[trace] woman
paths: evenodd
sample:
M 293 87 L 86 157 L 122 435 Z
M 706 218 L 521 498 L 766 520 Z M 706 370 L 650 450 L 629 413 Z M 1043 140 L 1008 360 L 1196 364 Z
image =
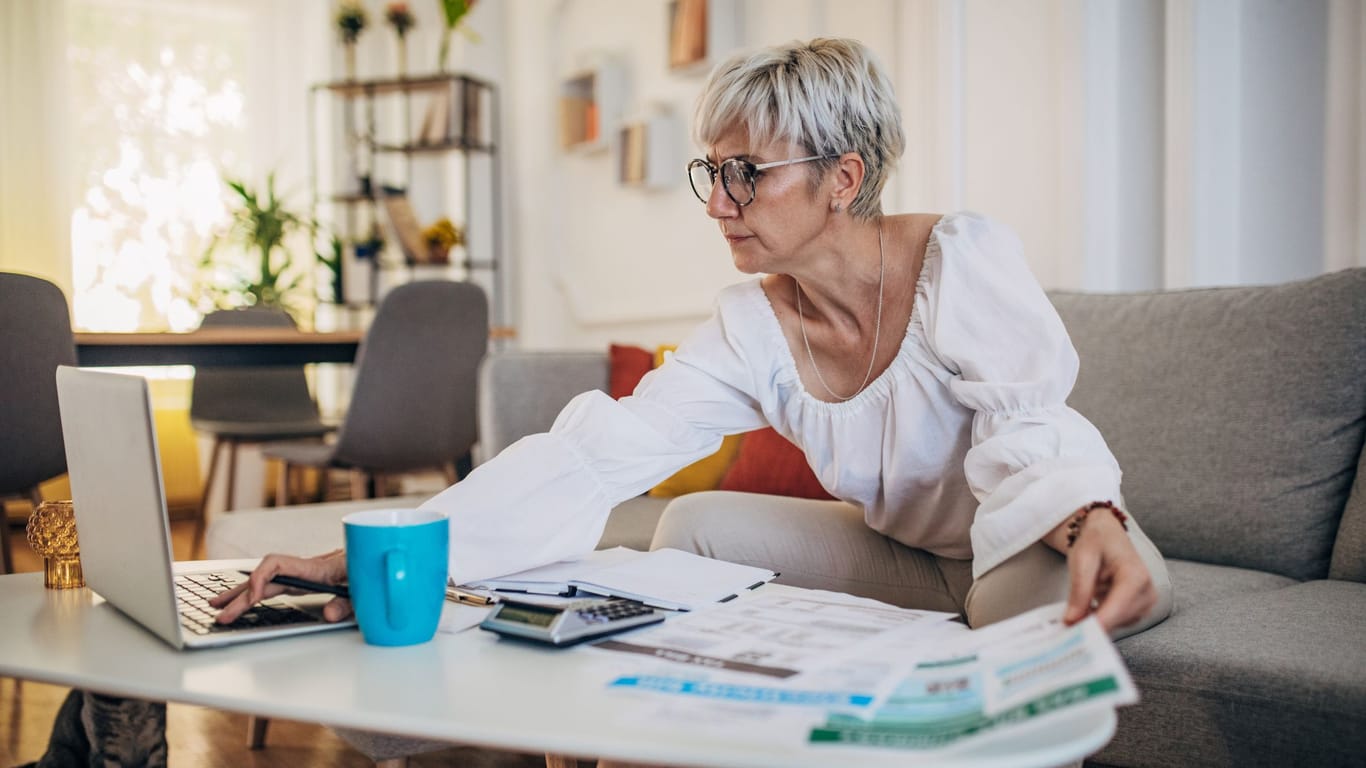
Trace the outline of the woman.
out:
M 975 627 L 1065 598 L 1069 623 L 1092 613 L 1115 635 L 1136 631 L 1163 619 L 1170 610 L 1170 586 L 1161 556 L 1122 509 L 1119 467 L 1095 427 L 1065 405 L 1079 363 L 1061 322 L 1023 261 L 1019 239 L 998 223 L 974 214 L 883 216 L 879 199 L 888 174 L 904 148 L 903 131 L 889 81 L 864 46 L 854 41 L 821 39 L 777 47 L 727 61 L 713 73 L 698 104 L 695 136 L 707 155 L 689 164 L 693 189 L 721 230 L 740 272 L 766 275 L 722 291 L 715 314 L 629 397 L 615 402 L 600 392 L 585 393 L 566 406 L 549 433 L 527 437 L 427 503 L 452 515 L 451 576 L 457 583 L 505 573 L 586 552 L 595 545 L 610 508 L 716 449 L 722 436 L 770 425 L 801 447 L 835 503 L 718 493 L 683 496 L 667 509 L 653 542 L 778 570 L 789 583 L 854 592 L 911 607 L 958 611 Z M 279 588 L 266 582 L 279 571 L 335 582 L 346 578 L 343 554 L 309 560 L 271 556 L 255 571 L 247 587 L 219 596 L 223 622 Z M 331 615 L 341 617 L 350 607 L 336 602 Z

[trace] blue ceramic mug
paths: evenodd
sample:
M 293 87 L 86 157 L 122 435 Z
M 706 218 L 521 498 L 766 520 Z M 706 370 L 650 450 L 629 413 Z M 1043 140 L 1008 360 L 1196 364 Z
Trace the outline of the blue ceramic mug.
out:
M 343 518 L 345 533 L 350 599 L 364 640 L 373 645 L 398 646 L 422 643 L 431 639 L 436 632 L 444 603 L 448 569 L 449 521 L 445 515 L 436 511 L 412 509 L 375 509 L 351 513 Z

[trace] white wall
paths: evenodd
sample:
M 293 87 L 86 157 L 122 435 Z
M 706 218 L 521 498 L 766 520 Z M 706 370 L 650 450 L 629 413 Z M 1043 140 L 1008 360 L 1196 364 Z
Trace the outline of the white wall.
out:
M 1353 0 L 1030 0 L 736 0 L 743 48 L 827 34 L 864 39 L 890 69 L 903 107 L 909 147 L 884 199 L 887 211 L 975 209 L 999 218 L 1019 231 L 1035 274 L 1046 287 L 1125 290 L 1288 280 L 1366 261 L 1361 206 L 1366 152 L 1362 153 L 1363 13 Z M 507 4 L 508 177 L 517 326 L 522 346 L 600 348 L 608 342 L 661 343 L 677 340 L 709 312 L 715 290 L 738 279 L 723 243 L 688 190 L 681 164 L 696 152 L 688 140 L 679 149 L 677 185 L 657 192 L 617 186 L 613 153 L 568 154 L 556 145 L 557 84 L 595 58 L 609 56 L 624 65 L 626 113 L 664 106 L 687 123 L 704 75 L 677 75 L 664 68 L 668 0 L 514 0 Z

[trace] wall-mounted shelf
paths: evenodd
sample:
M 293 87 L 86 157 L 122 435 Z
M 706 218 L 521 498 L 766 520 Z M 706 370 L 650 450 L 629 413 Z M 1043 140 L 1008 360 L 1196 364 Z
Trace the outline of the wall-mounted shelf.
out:
M 618 158 L 618 179 L 622 185 L 650 189 L 666 189 L 683 182 L 683 163 L 680 158 L 682 131 L 680 120 L 670 112 L 660 111 L 635 120 L 628 120 L 621 127 L 617 144 Z
M 704 74 L 741 43 L 741 15 L 738 0 L 671 0 L 669 7 L 668 65 L 671 72 L 678 74 Z
M 588 152 L 606 149 L 609 139 L 619 126 L 625 98 L 625 74 L 620 65 L 610 61 L 604 61 L 591 68 L 577 73 L 563 80 L 560 86 L 560 128 L 561 146 L 568 151 Z

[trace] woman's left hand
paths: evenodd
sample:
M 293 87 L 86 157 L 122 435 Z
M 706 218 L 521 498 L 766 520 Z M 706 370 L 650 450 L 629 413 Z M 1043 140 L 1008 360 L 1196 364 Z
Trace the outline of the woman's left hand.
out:
M 1149 613 L 1156 604 L 1158 595 L 1149 572 L 1120 521 L 1106 510 L 1098 509 L 1087 515 L 1071 548 L 1064 550 L 1067 558 L 1071 585 L 1063 620 L 1069 625 L 1079 622 L 1093 611 L 1107 633 L 1134 623 Z

